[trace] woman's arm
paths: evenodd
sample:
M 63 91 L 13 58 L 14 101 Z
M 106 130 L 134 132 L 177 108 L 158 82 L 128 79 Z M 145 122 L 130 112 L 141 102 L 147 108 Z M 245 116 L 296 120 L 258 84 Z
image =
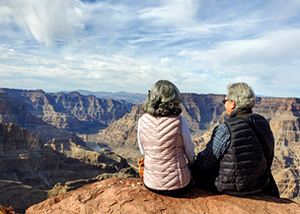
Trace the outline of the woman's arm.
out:
M 139 148 L 142 155 L 145 155 L 143 146 L 142 145 L 140 141 L 140 120 L 139 118 L 138 125 L 137 135 Z
M 183 141 L 185 153 L 189 162 L 189 164 L 193 164 L 193 163 L 195 159 L 194 145 L 191 139 L 191 138 L 188 125 L 185 119 L 182 116 L 182 131 Z

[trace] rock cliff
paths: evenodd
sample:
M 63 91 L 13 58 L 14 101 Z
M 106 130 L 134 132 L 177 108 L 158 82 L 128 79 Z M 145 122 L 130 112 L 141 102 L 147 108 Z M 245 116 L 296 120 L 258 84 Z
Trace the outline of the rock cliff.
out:
M 86 146 L 86 144 L 81 140 L 73 133 L 60 130 L 50 124 L 46 123 L 41 119 L 31 114 L 28 110 L 26 105 L 22 102 L 12 97 L 2 90 L 0 88 L 0 123 L 14 123 L 19 125 L 31 131 L 36 137 L 40 139 L 45 143 L 54 138 L 57 139 L 64 139 L 65 141 L 69 141 L 69 139 L 76 139 L 76 142 L 81 145 Z
M 179 198 L 167 197 L 151 192 L 144 187 L 141 178 L 135 178 L 121 179 L 119 178 L 111 178 L 85 186 L 81 188 L 47 200 L 38 204 L 34 205 L 26 210 L 26 214 L 45 214 L 76 213 L 80 214 L 91 213 L 97 214 L 104 213 L 137 213 L 141 214 L 160 213 L 168 213 L 172 214 L 181 213 L 213 213 L 211 214 L 219 213 L 226 214 L 233 213 L 246 214 L 251 213 L 264 214 L 273 213 L 288 214 L 292 213 L 295 214 L 300 213 L 300 205 L 287 199 L 278 199 L 263 195 L 255 195 L 244 197 L 235 197 L 227 195 L 217 194 L 196 188 Z
M 126 114 L 120 119 L 112 124 L 107 128 L 100 132 L 99 133 L 97 139 L 97 143 L 99 143 L 100 147 L 105 150 L 108 149 L 130 160 L 135 163 L 142 157 L 139 151 L 137 139 L 137 134 L 138 120 L 142 114 L 142 109 L 141 105 L 137 105 L 133 107 L 131 112 Z
M 24 90 L 8 89 L 2 88 L 1 91 L 6 93 L 13 98 L 25 103 L 31 114 L 41 119 L 48 124 L 50 124 L 57 128 L 62 130 L 81 133 L 85 133 L 97 131 L 101 128 L 105 128 L 114 121 L 120 118 L 130 110 L 125 107 L 125 104 L 111 99 L 100 99 L 92 95 L 86 96 L 82 95 L 77 92 L 72 92 L 68 94 L 64 93 L 46 93 L 41 90 Z
M 9 123 L 5 124 L 0 124 L 0 179 L 19 181 L 26 185 L 34 186 L 35 188 L 46 189 L 52 188 L 58 182 L 64 183 L 70 180 L 83 179 L 91 178 L 103 173 L 114 173 L 124 168 L 128 167 L 126 160 L 119 156 L 111 152 L 104 152 L 100 153 L 89 150 L 70 141 L 69 144 L 60 144 L 59 148 L 63 151 L 56 151 L 52 148 L 59 144 L 54 143 L 45 145 L 29 131 L 15 124 Z
M 225 96 L 224 95 L 206 94 L 208 95 L 198 94 L 186 94 L 182 94 L 183 104 L 184 108 L 181 114 L 187 121 L 191 132 L 192 139 L 199 137 L 205 133 L 218 119 L 222 114 L 225 108 L 222 102 Z
M 0 124 L 0 204 L 7 207 L 12 206 L 20 210 L 24 209 L 33 204 L 44 200 L 50 196 L 57 195 L 57 187 L 50 191 L 58 182 L 64 186 L 62 193 L 71 190 L 86 184 L 94 182 L 110 176 L 129 176 L 133 177 L 137 175 L 133 169 L 125 171 L 123 169 L 128 168 L 128 164 L 125 159 L 111 152 L 98 153 L 87 149 L 77 144 L 71 140 L 67 143 L 54 140 L 45 145 L 28 130 L 23 128 L 16 124 L 12 123 Z
M 294 98 L 281 99 L 271 98 L 258 100 L 258 103 L 256 111 L 260 113 L 270 120 L 270 125 L 274 135 L 275 143 L 275 156 L 272 168 L 275 179 L 278 184 L 282 197 L 286 197 L 292 199 L 300 204 L 300 174 L 299 170 L 300 166 L 300 125 L 300 99 Z

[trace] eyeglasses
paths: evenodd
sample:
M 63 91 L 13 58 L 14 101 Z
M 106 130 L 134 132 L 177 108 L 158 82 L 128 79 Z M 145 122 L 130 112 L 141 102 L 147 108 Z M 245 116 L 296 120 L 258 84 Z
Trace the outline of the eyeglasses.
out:
M 223 104 L 225 105 L 226 102 L 230 100 L 226 99 L 223 99 L 225 100 L 222 100 Z

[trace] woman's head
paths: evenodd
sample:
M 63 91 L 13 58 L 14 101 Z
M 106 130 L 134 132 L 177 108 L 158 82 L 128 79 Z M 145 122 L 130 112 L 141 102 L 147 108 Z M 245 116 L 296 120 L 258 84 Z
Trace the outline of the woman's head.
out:
M 151 114 L 151 115 L 156 117 L 158 116 L 162 116 L 179 115 L 181 112 L 180 103 L 182 103 L 182 100 L 180 92 L 176 86 L 174 84 L 167 80 L 159 80 L 159 81 L 155 83 L 151 89 L 148 94 L 147 100 L 143 103 L 143 110 L 147 113 Z

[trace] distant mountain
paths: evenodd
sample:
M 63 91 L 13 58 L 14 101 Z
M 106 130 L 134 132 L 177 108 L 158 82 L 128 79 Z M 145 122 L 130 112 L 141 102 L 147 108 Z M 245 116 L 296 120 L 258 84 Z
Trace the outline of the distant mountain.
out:
M 147 94 L 135 93 L 131 93 L 125 92 L 123 91 L 114 93 L 112 92 L 93 92 L 85 90 L 78 90 L 76 91 L 83 95 L 93 95 L 97 97 L 98 98 L 109 99 L 113 99 L 119 101 L 123 101 L 121 100 L 134 104 L 140 104 L 146 100 L 147 98 Z

